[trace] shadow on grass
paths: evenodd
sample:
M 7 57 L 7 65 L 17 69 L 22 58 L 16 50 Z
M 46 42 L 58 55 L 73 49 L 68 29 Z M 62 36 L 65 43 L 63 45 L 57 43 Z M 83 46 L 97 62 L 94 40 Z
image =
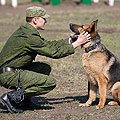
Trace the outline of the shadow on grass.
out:
M 77 101 L 81 103 L 85 103 L 87 101 L 88 97 L 87 95 L 83 96 L 71 96 L 63 97 L 51 98 L 37 97 L 33 97 L 33 103 L 34 103 L 36 104 L 31 104 L 31 106 L 23 105 L 21 108 L 24 110 L 22 111 L 31 110 L 48 110 L 55 109 L 53 106 L 57 104 L 71 103 L 75 101 Z M 3 109 L 1 110 L 0 111 L 0 113 L 4 113 L 8 114 L 9 113 L 5 107 L 1 104 L 0 105 L 0 109 Z M 97 105 L 99 101 L 99 98 L 97 98 L 96 101 L 93 102 L 92 106 Z M 106 104 L 110 101 L 113 99 L 107 99 L 106 102 Z
M 50 102 L 48 103 L 52 105 L 57 104 L 70 103 L 70 102 L 77 101 L 81 103 L 85 103 L 88 99 L 88 95 L 84 95 L 86 96 L 69 96 L 62 98 L 52 98 L 48 99 L 50 98 L 46 99 Z M 99 102 L 99 98 L 96 98 L 96 101 L 93 102 L 92 105 L 93 106 L 98 104 Z M 106 106 L 108 103 L 109 102 L 114 99 L 106 99 Z
M 52 98 L 38 97 L 33 97 L 33 103 L 37 104 L 35 105 L 40 105 L 40 108 L 43 109 L 52 109 L 55 107 L 51 107 L 54 105 L 60 104 L 69 103 L 76 101 L 77 101 L 81 103 L 85 103 L 88 99 L 88 95 L 84 95 L 86 96 L 70 96 L 62 97 Z M 96 98 L 96 101 L 93 102 L 92 106 L 97 105 L 99 102 L 99 98 Z M 108 104 L 108 102 L 109 102 L 114 99 L 106 99 L 106 104 Z M 50 106 L 48 105 L 53 105 L 51 106 Z
M 48 103 L 45 99 L 46 98 L 40 97 L 34 97 L 30 102 L 26 103 L 27 102 L 23 103 L 25 102 L 19 104 L 15 104 L 15 106 L 13 106 L 17 109 L 19 109 L 23 110 L 23 112 L 27 110 L 31 111 L 32 110 L 47 110 L 54 109 L 54 107 L 49 104 Z M 6 109 L 8 108 L 2 105 L 4 104 L 0 103 L 0 114 L 6 114 L 11 113 Z M 17 114 L 19 113 L 14 113 Z

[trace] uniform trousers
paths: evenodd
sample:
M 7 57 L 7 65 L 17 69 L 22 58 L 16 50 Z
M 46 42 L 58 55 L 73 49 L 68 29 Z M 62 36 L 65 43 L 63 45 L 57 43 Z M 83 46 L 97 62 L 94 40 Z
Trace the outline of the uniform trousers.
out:
M 29 65 L 21 68 L 20 71 L 20 84 L 22 87 L 24 91 L 26 96 L 32 96 L 45 94 L 49 92 L 55 88 L 56 87 L 56 83 L 55 79 L 50 76 L 51 68 L 51 66 L 49 64 L 41 62 L 34 62 Z M 16 71 L 12 71 L 10 72 L 5 72 L 0 74 L 0 85 L 8 89 L 13 89 L 17 86 L 18 72 Z

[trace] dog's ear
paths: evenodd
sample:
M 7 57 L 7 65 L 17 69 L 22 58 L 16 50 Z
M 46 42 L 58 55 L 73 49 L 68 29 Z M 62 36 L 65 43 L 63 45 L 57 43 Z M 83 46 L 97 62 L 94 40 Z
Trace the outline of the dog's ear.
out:
M 91 23 L 89 28 L 88 31 L 91 35 L 92 38 L 96 36 L 97 30 L 97 25 L 98 19 L 96 20 Z
M 90 24 L 90 32 L 94 32 L 97 31 L 97 25 L 98 19 L 94 21 Z

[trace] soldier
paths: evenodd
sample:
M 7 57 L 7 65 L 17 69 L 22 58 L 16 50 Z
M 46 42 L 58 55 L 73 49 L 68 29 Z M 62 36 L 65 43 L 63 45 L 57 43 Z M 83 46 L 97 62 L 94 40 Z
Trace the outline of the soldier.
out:
M 49 41 L 43 38 L 40 34 L 40 30 L 43 30 L 49 16 L 44 8 L 34 6 L 26 9 L 26 23 L 19 28 L 13 33 L 4 46 L 0 54 L 0 85 L 8 89 L 11 89 L 12 91 L 3 94 L 0 98 L 2 102 L 8 109 L 11 113 L 15 113 L 22 112 L 22 110 L 21 109 L 17 107 L 20 103 L 24 103 L 25 101 L 29 102 L 29 101 L 32 96 L 41 95 L 49 92 L 55 88 L 56 87 L 56 83 L 54 79 L 50 76 L 51 67 L 47 64 L 34 61 L 37 54 L 43 56 L 45 56 L 56 59 L 64 57 L 70 55 L 74 53 L 76 48 L 81 45 L 88 41 L 91 38 L 89 34 L 84 32 L 76 38 L 76 41 L 70 44 L 69 42 L 70 38 L 68 38 L 64 40 L 57 40 Z M 18 81 L 24 91 L 24 99 L 17 103 L 16 100 L 20 97 L 18 93 L 12 89 L 16 89 L 16 85 L 18 88 Z M 19 81 L 16 80 L 19 79 Z

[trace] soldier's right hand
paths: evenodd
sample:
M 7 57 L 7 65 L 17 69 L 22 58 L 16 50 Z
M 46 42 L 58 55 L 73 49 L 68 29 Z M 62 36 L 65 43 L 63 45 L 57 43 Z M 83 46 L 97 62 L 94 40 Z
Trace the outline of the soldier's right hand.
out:
M 78 39 L 74 42 L 72 44 L 74 48 L 76 48 L 86 43 L 91 39 L 90 34 L 87 33 L 89 32 L 84 32 L 86 31 L 82 32 L 79 36 L 78 34 Z

